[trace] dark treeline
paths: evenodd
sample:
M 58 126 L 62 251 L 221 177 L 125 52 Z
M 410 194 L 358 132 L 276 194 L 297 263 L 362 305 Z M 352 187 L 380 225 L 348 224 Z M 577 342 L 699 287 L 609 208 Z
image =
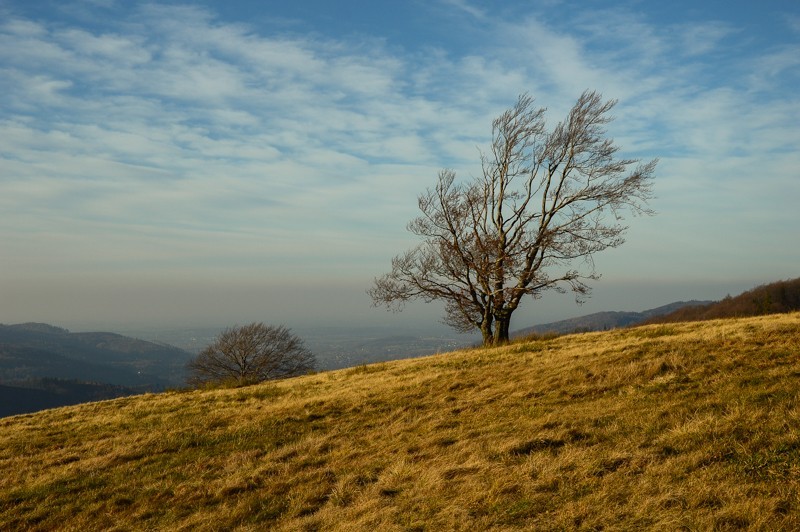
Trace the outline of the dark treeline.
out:
M 0 384 L 0 417 L 29 413 L 45 409 L 116 398 L 132 395 L 137 391 L 125 387 L 102 383 L 83 382 L 71 379 L 49 378 L 36 378 L 9 384 Z
M 769 314 L 790 312 L 800 310 L 800 278 L 790 280 L 780 281 L 760 286 L 734 297 L 728 296 L 721 301 L 705 305 L 685 307 L 665 315 L 651 318 L 641 324 L 645 324 L 708 320 L 725 318 L 755 316 Z

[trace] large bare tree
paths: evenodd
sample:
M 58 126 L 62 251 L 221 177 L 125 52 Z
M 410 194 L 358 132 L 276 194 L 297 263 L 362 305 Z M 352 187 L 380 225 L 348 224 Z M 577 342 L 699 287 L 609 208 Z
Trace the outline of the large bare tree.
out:
M 626 227 L 622 222 L 624 212 L 651 214 L 646 201 L 651 198 L 656 159 L 646 163 L 617 157 L 618 148 L 605 130 L 616 101 L 606 101 L 596 91 L 583 92 L 565 119 L 548 132 L 545 122 L 545 109 L 535 107 L 533 98 L 526 94 L 520 96 L 516 104 L 493 121 L 490 152 L 481 154 L 482 175 L 460 183 L 452 170 L 441 170 L 436 186 L 417 198 L 421 215 L 408 224 L 408 230 L 423 239 L 420 245 L 392 259 L 392 272 L 376 279 L 369 293 L 375 304 L 399 309 L 410 299 L 441 300 L 445 303 L 445 323 L 463 331 L 481 330 L 485 346 L 508 341 L 511 316 L 527 295 L 538 299 L 546 290 L 573 291 L 579 303 L 590 294 L 589 281 L 598 279 L 593 260 L 594 253 L 623 244 Z
M 304 345 L 303 341 L 284 326 L 271 326 L 255 322 L 248 325 L 226 329 L 194 359 L 189 362 L 188 367 L 190 374 L 189 383 L 195 386 L 211 383 L 232 382 L 236 384 L 247 384 L 305 374 L 314 368 L 316 358 Z

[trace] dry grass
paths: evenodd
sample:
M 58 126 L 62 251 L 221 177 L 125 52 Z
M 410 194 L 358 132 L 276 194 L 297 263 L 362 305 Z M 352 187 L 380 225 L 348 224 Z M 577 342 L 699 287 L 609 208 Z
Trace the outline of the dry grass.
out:
M 671 530 L 800 530 L 800 313 L 713 322 L 662 325 L 537 340 L 494 349 L 478 349 L 413 360 L 371 365 L 239 389 L 147 395 L 0 419 L 0 529 L 60 530 L 225 529 L 329 530 L 640 529 Z

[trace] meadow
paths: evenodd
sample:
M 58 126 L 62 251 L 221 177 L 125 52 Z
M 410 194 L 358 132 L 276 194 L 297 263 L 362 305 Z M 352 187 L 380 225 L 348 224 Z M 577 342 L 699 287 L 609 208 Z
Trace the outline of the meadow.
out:
M 800 312 L 751 318 L 653 325 L 604 332 L 528 339 L 502 347 L 470 349 L 418 359 L 379 363 L 240 388 L 148 394 L 0 419 L 0 529 L 5 530 L 546 530 L 800 530 Z

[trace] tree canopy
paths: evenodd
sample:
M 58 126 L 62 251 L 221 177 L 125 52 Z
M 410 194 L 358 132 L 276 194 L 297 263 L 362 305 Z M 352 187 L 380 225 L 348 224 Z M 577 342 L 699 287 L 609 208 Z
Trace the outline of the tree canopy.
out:
M 255 322 L 248 325 L 226 329 L 188 365 L 190 374 L 189 383 L 196 386 L 211 383 L 232 382 L 238 384 L 247 384 L 305 374 L 315 367 L 315 357 L 305 346 L 303 341 L 284 326 L 273 326 Z
M 605 125 L 611 121 L 610 113 L 617 101 L 604 101 L 599 93 L 587 90 L 580 96 L 564 120 L 547 131 L 544 108 L 537 108 L 531 95 L 521 95 L 515 105 L 493 121 L 490 151 L 481 154 L 482 175 L 462 182 L 451 168 L 440 171 L 436 185 L 417 197 L 421 214 L 407 225 L 408 230 L 422 239 L 421 244 L 393 258 L 391 272 L 376 279 L 369 293 L 375 304 L 397 309 L 410 299 L 441 300 L 445 303 L 445 322 L 461 331 L 480 330 L 486 345 L 508 341 L 511 316 L 527 295 L 537 299 L 547 290 L 572 291 L 579 302 L 590 294 L 589 281 L 598 279 L 592 256 L 600 251 L 622 245 L 627 226 L 622 223 L 625 211 L 637 214 L 652 214 L 646 203 L 652 196 L 652 182 L 657 160 L 646 162 L 616 157 L 619 149 L 608 136 Z

